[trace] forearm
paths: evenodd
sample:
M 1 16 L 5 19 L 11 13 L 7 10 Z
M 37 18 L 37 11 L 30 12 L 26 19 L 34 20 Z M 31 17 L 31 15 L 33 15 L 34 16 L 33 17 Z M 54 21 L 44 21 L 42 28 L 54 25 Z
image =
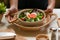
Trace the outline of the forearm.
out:
M 55 6 L 55 0 L 48 0 L 48 8 L 50 6 L 52 8 L 56 7 Z
M 10 8 L 12 8 L 13 7 L 18 9 L 18 0 L 10 0 Z

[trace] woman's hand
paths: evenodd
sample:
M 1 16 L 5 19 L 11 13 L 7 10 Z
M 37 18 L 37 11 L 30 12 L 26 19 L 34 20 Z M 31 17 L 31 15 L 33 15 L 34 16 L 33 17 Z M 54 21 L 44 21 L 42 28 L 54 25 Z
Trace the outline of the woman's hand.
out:
M 15 8 L 11 8 L 7 10 L 9 11 L 5 12 L 7 13 L 6 16 L 7 20 L 10 22 L 12 22 L 16 20 L 17 18 L 17 13 L 15 12 L 19 11 Z
M 44 11 L 47 13 L 52 13 L 55 6 L 55 0 L 48 0 L 48 6 L 46 10 Z
M 52 13 L 53 12 L 53 8 L 50 6 L 49 5 L 45 11 L 47 13 Z

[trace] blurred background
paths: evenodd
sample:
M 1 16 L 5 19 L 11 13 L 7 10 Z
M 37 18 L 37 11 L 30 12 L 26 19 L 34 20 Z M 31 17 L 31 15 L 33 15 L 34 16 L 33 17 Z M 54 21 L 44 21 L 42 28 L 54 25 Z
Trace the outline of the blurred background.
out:
M 6 4 L 8 8 L 9 6 L 9 0 L 0 0 L 0 2 L 4 2 L 5 4 L 5 6 Z M 56 3 L 55 8 L 60 8 L 60 0 L 56 0 Z

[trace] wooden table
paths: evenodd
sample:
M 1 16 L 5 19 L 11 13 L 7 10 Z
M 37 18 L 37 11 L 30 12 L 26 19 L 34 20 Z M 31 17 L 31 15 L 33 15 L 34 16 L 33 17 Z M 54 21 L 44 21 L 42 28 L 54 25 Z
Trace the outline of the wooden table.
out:
M 46 29 L 45 31 L 38 31 L 30 32 L 29 30 L 29 32 L 18 29 L 20 28 L 15 25 L 10 25 L 5 18 L 5 16 L 3 16 L 2 22 L 5 24 L 0 26 L 0 31 L 4 31 L 13 32 L 17 34 L 17 36 L 16 40 L 36 40 L 35 37 L 36 35 L 42 33 L 46 33 Z M 58 28 L 56 21 L 57 22 L 56 20 L 52 22 L 49 27 L 53 27 Z M 59 16 L 57 17 L 60 17 L 60 9 L 55 9 L 54 8 L 53 13 L 55 13 Z M 56 38 L 57 38 L 57 37 L 56 36 Z

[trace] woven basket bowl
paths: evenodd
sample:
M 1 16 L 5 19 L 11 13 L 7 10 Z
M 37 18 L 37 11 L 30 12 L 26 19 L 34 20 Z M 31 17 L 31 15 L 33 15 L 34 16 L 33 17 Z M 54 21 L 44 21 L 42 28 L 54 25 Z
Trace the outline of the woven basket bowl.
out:
M 39 21 L 34 22 L 30 22 L 22 21 L 19 17 L 20 14 L 25 11 L 31 10 L 33 9 L 24 9 L 20 11 L 19 10 L 17 17 L 20 23 L 20 25 L 25 26 L 31 27 L 40 26 L 44 24 L 44 21 L 46 17 L 45 12 L 43 10 L 37 9 L 38 11 L 43 13 L 44 15 L 43 19 Z
M 40 30 L 45 27 L 46 29 L 47 25 L 48 25 L 57 18 L 57 15 L 52 13 L 53 14 L 50 14 L 46 15 L 46 14 L 43 10 L 37 9 L 38 10 L 44 14 L 44 18 L 42 20 L 35 22 L 30 22 L 22 21 L 19 17 L 20 14 L 22 14 L 20 13 L 28 10 L 32 10 L 30 9 L 22 9 L 24 10 L 19 10 L 21 11 L 17 12 L 17 20 L 16 20 L 13 22 L 12 23 L 17 26 L 22 30 L 31 31 L 35 31 Z M 50 15 L 51 17 L 54 16 L 53 20 L 52 18 L 51 20 Z

